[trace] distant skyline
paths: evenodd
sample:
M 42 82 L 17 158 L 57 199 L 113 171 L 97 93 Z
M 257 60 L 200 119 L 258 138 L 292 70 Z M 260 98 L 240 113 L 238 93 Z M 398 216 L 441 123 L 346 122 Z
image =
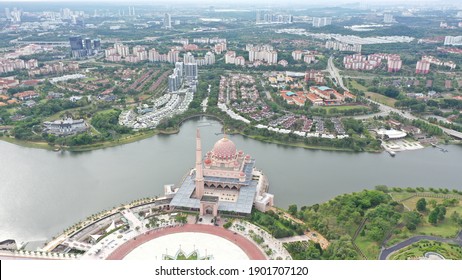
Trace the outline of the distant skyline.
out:
M 117 3 L 129 5 L 138 4 L 197 4 L 199 5 L 204 4 L 218 6 L 231 6 L 235 4 L 241 4 L 246 3 L 248 6 L 263 5 L 285 6 L 293 4 L 302 5 L 330 6 L 334 4 L 349 4 L 347 3 L 355 4 L 359 3 L 364 4 L 382 4 L 387 6 L 393 4 L 402 4 L 400 5 L 416 4 L 421 5 L 431 3 L 439 3 L 443 5 L 448 4 L 458 4 L 458 6 L 462 6 L 461 0 L 408 0 L 404 2 L 401 0 L 389 0 L 385 1 L 381 0 L 332 0 L 325 3 L 321 3 L 318 1 L 290 0 L 282 2 L 278 0 L 254 0 L 250 2 L 247 0 L 235 0 L 225 3 L 218 3 L 214 0 L 157 0 L 137 0 L 128 2 L 125 0 L 102 0 L 90 1 L 86 0 L 82 1 L 76 0 L 13 0 L 15 1 L 7 0 L 0 0 L 0 3 L 8 3 L 12 4 L 20 2 L 22 3 L 26 2 L 45 3 L 49 2 L 66 4 L 64 3 L 92 3 L 96 4 L 101 3 Z
M 352 8 L 385 9 L 390 10 L 396 8 L 425 8 L 436 9 L 447 8 L 458 10 L 462 10 L 462 0 L 384 0 L 332 0 L 327 2 L 310 0 L 289 0 L 285 1 L 275 0 L 232 0 L 228 2 L 218 2 L 215 0 L 135 0 L 130 2 L 123 0 L 97 0 L 93 1 L 87 0 L 13 0 L 0 0 L 0 9 L 16 7 L 24 11 L 28 11 L 40 9 L 44 11 L 48 9 L 46 4 L 49 4 L 49 9 L 54 10 L 64 8 L 69 8 L 75 10 L 101 9 L 102 8 L 110 9 L 112 8 L 119 9 L 126 6 L 143 6 L 162 7 L 162 9 L 182 8 L 185 9 L 204 8 L 212 6 L 218 10 L 223 9 L 233 9 L 250 11 L 260 9 L 268 9 L 301 10 L 313 8 L 326 8 L 338 6 L 344 8 Z

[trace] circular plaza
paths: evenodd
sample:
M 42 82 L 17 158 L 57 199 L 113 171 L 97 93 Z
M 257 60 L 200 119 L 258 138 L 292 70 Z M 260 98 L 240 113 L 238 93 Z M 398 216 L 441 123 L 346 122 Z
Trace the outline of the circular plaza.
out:
M 208 225 L 186 224 L 187 225 L 158 229 L 149 231 L 127 241 L 112 252 L 107 258 L 111 260 L 153 260 L 176 259 L 203 259 L 226 260 L 262 260 L 266 259 L 265 255 L 256 245 L 246 238 L 233 232 L 220 227 Z

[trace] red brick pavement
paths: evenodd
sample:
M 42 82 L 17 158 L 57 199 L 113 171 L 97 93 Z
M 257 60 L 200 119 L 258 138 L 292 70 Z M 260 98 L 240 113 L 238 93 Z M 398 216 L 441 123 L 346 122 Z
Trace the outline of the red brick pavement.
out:
M 173 227 L 162 229 L 155 229 L 130 240 L 120 246 L 107 257 L 108 260 L 120 260 L 122 259 L 133 250 L 139 246 L 153 239 L 163 236 L 175 233 L 188 232 L 196 232 L 212 234 L 226 239 L 232 242 L 241 248 L 251 260 L 265 260 L 266 258 L 263 252 L 249 240 L 242 236 L 233 232 L 220 227 L 208 225 L 186 224 L 187 225 Z

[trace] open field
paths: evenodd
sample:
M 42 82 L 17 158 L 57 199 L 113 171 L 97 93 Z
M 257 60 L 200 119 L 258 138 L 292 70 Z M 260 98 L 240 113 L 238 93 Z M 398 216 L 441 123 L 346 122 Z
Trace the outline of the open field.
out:
M 366 87 L 353 80 L 350 83 L 352 87 L 358 90 L 365 92 L 367 98 L 369 98 L 374 101 L 384 104 L 388 106 L 394 107 L 395 104 L 397 100 L 380 94 L 372 92 L 367 91 Z
M 415 194 L 406 192 L 400 193 L 393 192 L 391 195 L 397 201 L 410 197 L 410 198 L 400 202 L 408 209 L 412 211 L 416 209 L 416 204 L 419 199 L 425 198 L 427 202 L 427 212 L 422 213 L 422 223 L 417 226 L 416 230 L 412 231 L 412 232 L 405 228 L 403 228 L 398 232 L 392 235 L 387 244 L 389 246 L 400 242 L 412 236 L 419 235 L 429 235 L 438 236 L 446 238 L 453 238 L 462 228 L 462 227 L 450 219 L 451 215 L 455 212 L 462 216 L 462 196 L 452 193 L 446 194 L 448 197 L 454 198 L 458 198 L 459 202 L 454 206 L 450 206 L 446 207 L 446 211 L 445 219 L 437 224 L 436 226 L 429 223 L 428 218 L 430 212 L 433 208 L 430 201 L 434 200 L 438 204 L 442 204 L 445 198 L 439 197 L 426 197 L 429 195 L 436 196 L 445 194 L 423 193 L 415 193 Z
M 43 121 L 54 121 L 60 119 L 62 115 L 67 114 L 73 115 L 78 112 L 80 111 L 85 112 L 85 110 L 91 108 L 91 104 L 87 106 L 81 107 L 68 109 L 60 111 L 50 116 L 43 119 Z
M 357 81 L 353 80 L 350 82 L 352 87 L 358 90 L 365 91 L 367 91 L 367 88 L 364 86 L 358 83 Z
M 349 110 L 359 108 L 367 108 L 367 106 L 361 105 L 347 105 L 343 106 L 336 106 L 324 107 L 325 110 L 326 108 L 327 113 L 330 114 L 332 109 L 337 109 L 335 110 L 342 111 Z
M 355 243 L 361 250 L 366 256 L 369 260 L 377 260 L 380 252 L 380 247 L 378 243 L 377 245 L 377 242 L 369 240 L 367 237 L 361 236 L 359 234 L 355 241 Z
M 371 100 L 384 104 L 388 106 L 394 107 L 397 100 L 380 94 L 372 92 L 366 92 L 366 97 L 370 98 Z

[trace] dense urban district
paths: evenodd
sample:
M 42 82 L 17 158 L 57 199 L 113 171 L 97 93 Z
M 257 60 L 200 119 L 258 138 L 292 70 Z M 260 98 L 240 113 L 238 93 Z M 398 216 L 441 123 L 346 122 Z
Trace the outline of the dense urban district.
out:
M 132 142 L 160 133 L 177 133 L 185 120 L 205 115 L 223 122 L 225 135 L 203 159 L 199 130 L 196 137 L 196 167 L 186 174 L 179 188 L 165 187 L 166 197 L 142 199 L 95 214 L 71 226 L 50 240 L 39 250 L 16 246 L 13 240 L 2 241 L 1 247 L 10 249 L 12 258 L 59 258 L 108 259 L 125 257 L 129 247 L 136 247 L 149 238 L 167 232 L 195 231 L 201 222 L 209 223 L 209 232 L 229 238 L 240 238 L 244 247 L 258 246 L 256 255 L 247 252 L 252 259 L 462 259 L 462 192 L 458 190 L 376 186 L 375 190 L 342 195 L 324 203 L 299 207 L 291 204 L 286 211 L 273 206 L 273 196 L 267 193 L 268 183 L 262 172 L 254 169 L 255 160 L 237 149 L 226 134 L 239 133 L 257 140 L 313 149 L 396 153 L 431 146 L 446 151 L 442 144 L 460 143 L 462 134 L 462 11 L 452 7 L 412 8 L 401 7 L 371 8 L 357 3 L 334 8 L 286 9 L 221 9 L 210 6 L 168 8 L 154 5 L 106 6 L 95 4 L 87 6 L 49 4 L 17 4 L 3 4 L 0 19 L 0 139 L 20 145 L 57 150 L 89 150 Z M 179 251 L 174 257 L 167 254 L 166 259 L 211 259 L 209 255 Z
M 159 11 L 150 6 L 93 7 L 84 10 L 58 7 L 22 6 L 5 6 L 1 17 L 0 100 L 0 131 L 2 140 L 29 146 L 53 149 L 85 150 L 126 143 L 151 136 L 156 133 L 176 133 L 182 121 L 193 116 L 210 115 L 222 120 L 228 133 L 240 133 L 259 140 L 309 148 L 357 151 L 387 151 L 391 153 L 461 140 L 462 132 L 462 74 L 460 70 L 462 59 L 462 35 L 462 12 L 454 9 L 407 9 L 403 8 L 376 10 L 360 7 L 288 11 L 256 10 L 220 10 L 213 7 Z

